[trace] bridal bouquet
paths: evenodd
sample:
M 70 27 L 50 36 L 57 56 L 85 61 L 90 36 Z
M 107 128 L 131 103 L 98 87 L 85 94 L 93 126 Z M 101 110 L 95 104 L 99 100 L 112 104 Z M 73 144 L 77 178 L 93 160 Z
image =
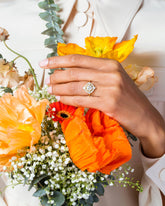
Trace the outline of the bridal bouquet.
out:
M 32 195 L 39 198 L 42 206 L 90 206 L 99 201 L 99 196 L 104 195 L 104 186 L 119 186 L 124 187 L 129 186 L 139 191 L 143 191 L 140 183 L 127 175 L 135 170 L 128 165 L 124 164 L 131 159 L 131 140 L 136 140 L 136 138 L 120 126 L 118 122 L 98 110 L 79 108 L 63 104 L 57 101 L 56 97 L 48 93 L 46 86 L 40 87 L 37 81 L 34 69 L 30 63 L 23 55 L 16 52 L 9 47 L 6 43 L 8 39 L 8 32 L 4 29 L 0 27 L 0 39 L 10 51 L 16 55 L 13 60 L 9 62 L 0 55 L 0 126 L 0 171 L 8 176 L 13 186 L 20 184 L 29 185 L 29 191 L 33 186 L 37 191 Z M 116 37 L 92 37 L 86 38 L 86 49 L 82 48 L 75 44 L 70 44 L 58 43 L 57 48 L 58 55 L 79 54 L 88 55 L 103 58 L 109 58 L 117 60 L 121 62 L 132 52 L 137 35 L 133 39 L 116 44 Z M 153 72 L 150 68 L 142 68 L 135 65 L 130 65 L 124 69 L 139 87 L 150 88 L 153 84 L 155 80 Z M 24 76 L 20 76 L 15 64 L 17 58 L 23 58 L 28 64 L 30 69 Z M 41 3 L 40 7 L 47 9 L 46 4 Z M 56 8 L 53 3 L 51 8 Z M 47 39 L 48 47 L 50 42 Z

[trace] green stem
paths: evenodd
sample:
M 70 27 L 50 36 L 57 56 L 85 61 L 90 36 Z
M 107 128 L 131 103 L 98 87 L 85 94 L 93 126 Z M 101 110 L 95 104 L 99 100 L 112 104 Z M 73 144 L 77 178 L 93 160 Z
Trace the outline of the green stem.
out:
M 12 62 L 14 63 L 19 57 L 20 59 L 20 56 L 19 56 L 18 56 L 11 61 Z
M 10 48 L 9 47 L 4 40 L 3 42 L 7 49 L 8 49 L 13 53 L 24 59 L 26 61 L 30 68 L 30 70 L 33 76 L 35 83 L 37 92 L 40 88 L 36 77 L 36 76 L 34 72 L 34 70 L 31 64 L 27 58 L 20 54 L 16 52 Z M 17 56 L 16 58 L 18 58 Z

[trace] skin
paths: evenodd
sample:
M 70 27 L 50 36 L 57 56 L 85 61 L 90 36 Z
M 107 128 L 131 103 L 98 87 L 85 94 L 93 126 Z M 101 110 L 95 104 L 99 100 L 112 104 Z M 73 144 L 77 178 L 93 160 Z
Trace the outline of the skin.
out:
M 137 137 L 138 137 L 141 143 L 143 152 L 147 157 L 154 158 L 161 157 L 165 152 L 165 122 L 160 114 L 151 104 L 145 96 L 137 87 L 122 67 L 120 63 L 113 60 L 97 58 L 80 55 L 67 55 L 69 56 L 56 57 L 52 57 L 41 62 L 40 66 L 45 69 L 50 68 L 50 69 L 57 68 L 68 68 L 65 71 L 57 70 L 50 76 L 48 83 L 50 87 L 49 92 L 57 96 L 60 96 L 60 101 L 65 104 L 98 109 L 117 120 L 120 124 Z M 83 86 L 90 81 L 95 85 L 96 89 L 90 97 L 83 89 Z
M 142 92 L 137 87 L 122 67 L 120 63 L 114 60 L 102 59 L 80 55 L 67 55 L 69 56 L 56 57 L 52 57 L 45 60 L 40 63 L 41 67 L 46 69 L 63 68 L 68 68 L 65 71 L 57 70 L 47 80 L 49 86 L 49 92 L 57 96 L 60 96 L 60 101 L 65 104 L 90 108 L 94 108 L 99 110 L 114 118 L 129 131 L 134 135 L 139 138 L 144 155 L 151 158 L 161 157 L 165 152 L 165 122 L 160 114 L 152 105 Z M 95 85 L 96 89 L 90 97 L 83 89 L 83 86 L 90 81 Z M 165 197 L 161 193 L 163 204 L 165 206 Z

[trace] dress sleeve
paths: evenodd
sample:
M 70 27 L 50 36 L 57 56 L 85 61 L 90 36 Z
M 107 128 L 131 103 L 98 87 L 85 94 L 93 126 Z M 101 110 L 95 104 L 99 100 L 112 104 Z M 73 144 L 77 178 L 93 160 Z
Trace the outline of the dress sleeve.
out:
M 143 155 L 141 151 L 141 157 L 144 170 L 144 175 L 143 175 L 141 183 L 143 187 L 143 193 L 142 191 L 139 195 L 139 206 L 162 206 L 162 200 L 160 190 L 165 196 L 165 155 L 159 158 L 148 158 Z

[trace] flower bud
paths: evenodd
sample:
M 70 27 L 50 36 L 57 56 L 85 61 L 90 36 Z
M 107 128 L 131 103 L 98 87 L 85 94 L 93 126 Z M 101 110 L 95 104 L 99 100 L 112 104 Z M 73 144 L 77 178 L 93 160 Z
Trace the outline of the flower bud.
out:
M 5 29 L 1 27 L 0 28 L 0 41 L 4 41 L 8 39 L 9 35 L 6 29 Z

